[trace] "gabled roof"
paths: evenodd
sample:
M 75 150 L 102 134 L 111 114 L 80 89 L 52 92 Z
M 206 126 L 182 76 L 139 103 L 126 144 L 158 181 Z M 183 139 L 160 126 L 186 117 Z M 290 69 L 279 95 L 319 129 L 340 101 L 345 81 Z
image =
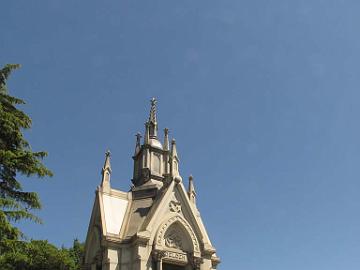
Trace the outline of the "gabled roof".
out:
M 127 240 L 139 233 L 144 232 L 150 232 L 158 229 L 159 223 L 165 214 L 169 209 L 170 202 L 176 200 L 181 206 L 182 214 L 187 221 L 195 231 L 199 241 L 203 245 L 204 249 L 210 251 L 214 250 L 200 216 L 199 212 L 194 204 L 189 200 L 188 195 L 182 182 L 173 180 L 170 184 L 159 191 L 156 197 L 150 197 L 136 198 L 131 192 L 123 192 L 113 189 L 108 193 L 103 192 L 100 187 L 97 191 L 97 195 L 95 200 L 87 238 L 92 231 L 91 227 L 97 224 L 101 226 L 102 235 L 118 241 Z
M 204 226 L 199 212 L 194 204 L 189 200 L 188 195 L 182 182 L 183 181 L 175 180 L 170 183 L 170 185 L 161 192 L 154 201 L 153 205 L 150 210 L 147 216 L 140 227 L 140 231 L 148 231 L 150 232 L 158 229 L 159 223 L 162 220 L 165 213 L 169 211 L 169 206 L 172 201 L 177 201 L 181 206 L 181 210 L 182 214 L 187 221 L 189 223 L 196 233 L 199 241 L 203 245 L 204 249 L 214 254 L 215 249 L 213 248 L 206 230 Z
M 113 189 L 110 190 L 110 192 L 104 192 L 100 186 L 96 192 L 96 194 L 87 235 L 87 243 L 89 238 L 93 231 L 93 227 L 98 227 L 101 231 L 101 235 L 107 237 L 105 236 L 114 237 L 120 239 L 120 235 L 125 226 L 128 213 L 129 205 L 131 201 L 129 197 L 131 194 Z

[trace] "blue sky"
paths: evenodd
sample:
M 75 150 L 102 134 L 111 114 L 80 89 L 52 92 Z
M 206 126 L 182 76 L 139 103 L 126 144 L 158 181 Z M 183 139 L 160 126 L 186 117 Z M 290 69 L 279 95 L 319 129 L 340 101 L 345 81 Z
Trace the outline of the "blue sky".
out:
M 23 108 L 33 119 L 33 128 L 25 134 L 34 149 L 49 151 L 46 163 L 56 174 L 51 180 L 23 180 L 25 189 L 38 191 L 44 207 L 39 213 L 45 224 L 39 225 L 24 222 L 20 225 L 30 237 L 44 239 L 59 245 L 71 245 L 73 238 L 85 239 L 96 186 L 100 183 L 100 174 L 106 148 L 112 151 L 112 186 L 125 190 L 129 188 L 132 171 L 132 158 L 136 132 L 142 131 L 149 109 L 149 98 L 158 97 L 158 117 L 160 128 L 168 127 L 177 141 L 183 179 L 193 173 L 198 195 L 198 206 L 222 262 L 218 269 L 275 270 L 333 270 L 337 269 L 356 270 L 360 268 L 360 129 L 359 125 L 360 73 L 359 1 L 321 0 L 305 1 L 213 0 L 153 1 L 6 1 L 1 4 L 0 29 L 0 63 L 20 63 L 23 67 L 14 73 L 9 82 L 10 93 L 28 101 Z

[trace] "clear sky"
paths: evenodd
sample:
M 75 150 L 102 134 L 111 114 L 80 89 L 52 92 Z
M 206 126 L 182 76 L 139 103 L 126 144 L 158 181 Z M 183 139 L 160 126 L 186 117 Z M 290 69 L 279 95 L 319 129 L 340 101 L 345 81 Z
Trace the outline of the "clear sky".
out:
M 193 173 L 198 196 L 198 206 L 213 243 L 222 259 L 219 269 L 248 270 L 360 270 L 360 129 L 359 125 L 360 103 L 360 1 L 313 0 L 309 1 L 259 0 L 107 1 L 11 1 L 1 3 L 0 30 L 0 63 L 21 63 L 23 68 L 14 72 L 9 82 L 10 93 L 28 101 L 23 108 L 33 118 L 33 127 L 26 135 L 34 150 L 46 150 L 50 154 L 45 163 L 56 173 L 51 180 L 25 180 L 25 190 L 38 191 L 44 206 L 40 213 L 45 225 L 22 223 L 23 230 L 31 237 L 69 246 L 74 238 L 85 239 L 96 187 L 100 182 L 100 174 L 106 148 L 112 151 L 112 185 L 123 190 L 128 190 L 132 173 L 132 158 L 136 132 L 142 132 L 149 110 L 149 98 L 158 97 L 158 117 L 160 128 L 168 127 L 176 140 L 181 161 L 180 168 L 183 178 Z

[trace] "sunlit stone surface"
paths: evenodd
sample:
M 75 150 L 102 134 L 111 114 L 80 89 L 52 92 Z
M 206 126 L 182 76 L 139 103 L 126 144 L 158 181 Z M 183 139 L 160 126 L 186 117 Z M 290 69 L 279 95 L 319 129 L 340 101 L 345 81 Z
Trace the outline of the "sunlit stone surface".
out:
M 205 229 L 196 205 L 196 195 L 193 178 L 191 175 L 186 189 L 179 171 L 179 160 L 175 140 L 169 141 L 168 129 L 164 130 L 163 144 L 159 141 L 156 108 L 156 100 L 152 98 L 149 118 L 145 125 L 145 134 L 141 143 L 141 135 L 137 133 L 134 157 L 132 187 L 130 191 L 125 192 L 111 188 L 110 181 L 111 172 L 110 157 L 110 151 L 107 152 L 102 173 L 102 180 L 100 185 L 97 189 L 85 245 L 85 255 L 82 269 L 95 270 L 101 269 L 122 270 L 214 270 L 220 261 Z

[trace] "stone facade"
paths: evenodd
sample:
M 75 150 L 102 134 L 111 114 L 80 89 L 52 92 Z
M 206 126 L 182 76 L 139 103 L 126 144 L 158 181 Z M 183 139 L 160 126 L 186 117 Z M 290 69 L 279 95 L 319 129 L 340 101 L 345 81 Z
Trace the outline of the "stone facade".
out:
M 97 189 L 86 240 L 83 269 L 92 270 L 186 270 L 214 270 L 220 261 L 206 231 L 196 205 L 196 194 L 192 176 L 189 177 L 188 189 L 186 190 L 179 172 L 179 159 L 174 138 L 170 144 L 168 129 L 164 129 L 164 136 L 163 145 L 158 138 L 158 128 L 156 110 L 156 100 L 152 98 L 149 118 L 145 125 L 145 133 L 143 143 L 141 143 L 141 135 L 137 134 L 134 158 L 133 186 L 129 192 L 124 192 L 111 188 L 110 181 L 111 172 L 110 153 L 107 151 L 102 174 L 102 183 Z

